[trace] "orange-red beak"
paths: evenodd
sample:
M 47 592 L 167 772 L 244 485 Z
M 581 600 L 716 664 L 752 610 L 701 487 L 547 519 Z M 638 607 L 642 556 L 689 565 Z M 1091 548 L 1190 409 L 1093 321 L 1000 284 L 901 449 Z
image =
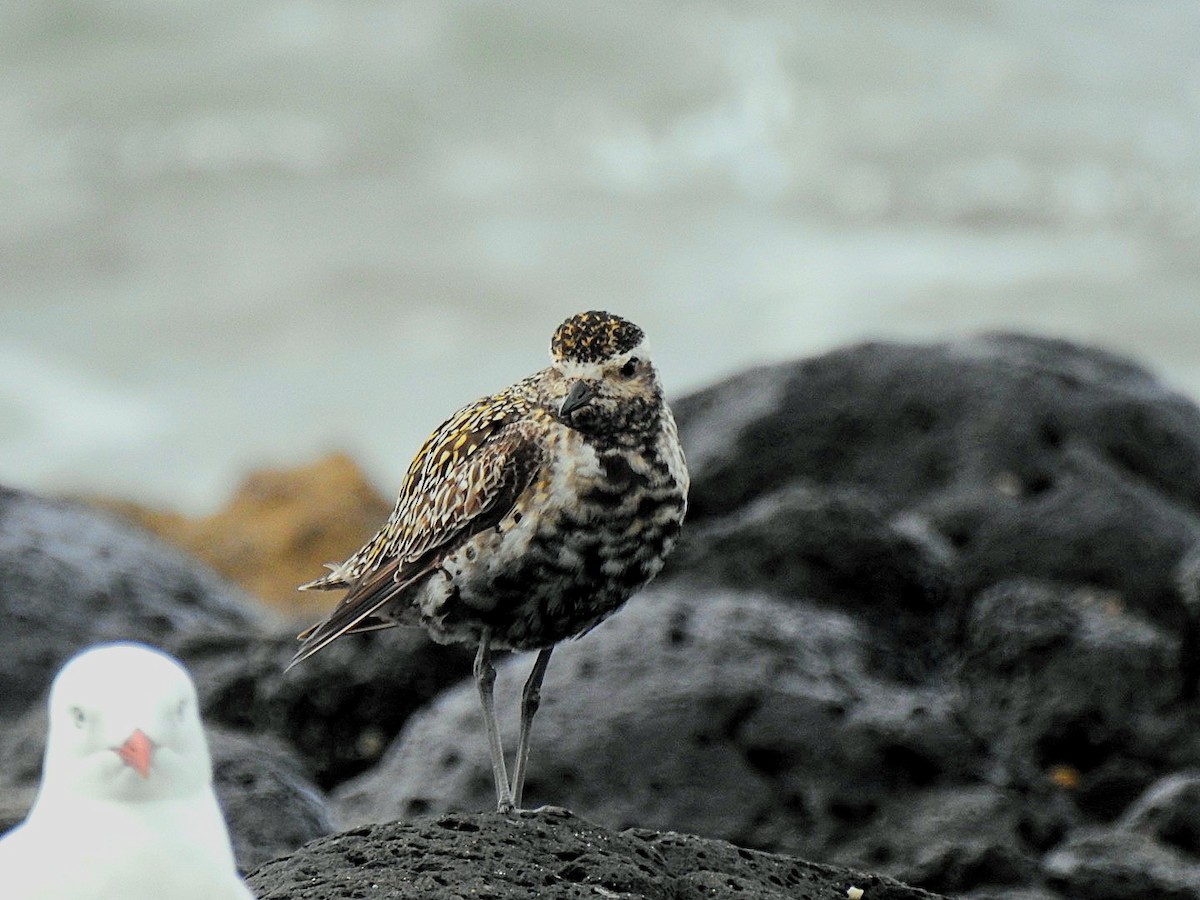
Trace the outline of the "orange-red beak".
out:
M 116 751 L 124 763 L 132 768 L 144 779 L 149 777 L 153 745 L 151 740 L 138 728 L 129 737 Z

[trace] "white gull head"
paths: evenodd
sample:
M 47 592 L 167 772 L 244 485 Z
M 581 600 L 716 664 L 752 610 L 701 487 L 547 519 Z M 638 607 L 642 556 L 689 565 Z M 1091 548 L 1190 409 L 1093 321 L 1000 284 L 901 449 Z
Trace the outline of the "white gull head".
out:
M 245 900 L 252 896 L 238 877 L 228 835 L 212 786 L 212 767 L 191 677 L 176 660 L 146 645 L 125 643 L 96 646 L 71 659 L 56 676 L 49 699 L 49 726 L 41 785 L 26 822 L 0 840 L 0 895 L 9 900 L 89 900 L 112 897 L 134 900 L 169 897 L 181 900 Z
M 187 672 L 171 657 L 140 644 L 113 644 L 90 649 L 72 659 L 59 673 L 50 692 L 49 725 L 41 795 L 65 794 L 130 803 L 189 796 L 205 790 L 211 782 L 211 763 L 198 712 L 196 691 Z

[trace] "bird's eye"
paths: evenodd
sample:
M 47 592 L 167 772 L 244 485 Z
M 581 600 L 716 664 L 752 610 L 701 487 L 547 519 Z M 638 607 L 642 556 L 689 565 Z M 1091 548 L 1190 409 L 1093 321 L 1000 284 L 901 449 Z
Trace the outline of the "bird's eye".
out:
M 185 699 L 178 701 L 175 712 L 176 716 L 179 720 L 183 720 L 185 718 L 188 707 L 188 701 Z
M 622 377 L 627 378 L 631 378 L 637 373 L 638 360 L 636 357 L 628 360 L 619 370 Z
M 82 708 L 76 706 L 72 706 L 69 711 L 73 721 L 77 728 L 83 728 L 86 723 L 86 715 Z

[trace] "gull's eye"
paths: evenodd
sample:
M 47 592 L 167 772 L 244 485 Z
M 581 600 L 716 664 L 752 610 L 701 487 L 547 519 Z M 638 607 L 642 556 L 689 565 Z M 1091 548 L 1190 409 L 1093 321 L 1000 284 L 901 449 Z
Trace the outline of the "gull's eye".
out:
M 87 720 L 86 714 L 82 708 L 78 706 L 72 706 L 68 712 L 77 728 L 83 728 Z
M 631 378 L 637 373 L 638 359 L 635 357 L 630 359 L 623 365 L 619 371 L 622 377 L 627 378 Z
M 178 703 L 175 710 L 176 717 L 180 720 L 184 719 L 186 715 L 188 707 L 188 701 L 185 699 L 181 699 Z

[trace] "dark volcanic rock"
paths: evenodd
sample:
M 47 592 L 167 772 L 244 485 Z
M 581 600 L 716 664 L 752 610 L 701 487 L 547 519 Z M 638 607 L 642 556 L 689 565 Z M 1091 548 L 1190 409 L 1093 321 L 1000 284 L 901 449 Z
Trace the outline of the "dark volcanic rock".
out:
M 89 645 L 114 640 L 139 640 L 172 652 L 187 664 L 199 687 L 207 720 L 245 730 L 275 734 L 298 748 L 310 774 L 326 787 L 345 780 L 375 762 L 411 712 L 470 670 L 470 650 L 437 647 L 420 631 L 402 630 L 367 640 L 346 639 L 289 672 L 283 672 L 296 647 L 293 629 L 265 615 L 241 592 L 200 563 L 117 518 L 88 506 L 47 500 L 16 491 L 0 490 L 0 618 L 0 719 L 19 717 L 39 701 L 62 662 Z
M 831 855 L 834 861 L 852 861 L 924 888 L 953 893 L 978 885 L 1017 885 L 1029 882 L 1036 876 L 1040 854 L 1024 837 L 1027 826 L 1024 797 L 986 785 L 959 785 L 898 794 L 850 841 Z
M 745 850 L 718 841 L 639 830 L 618 833 L 603 829 L 560 809 L 548 808 L 511 814 L 448 815 L 415 823 L 366 826 L 315 842 L 252 873 L 247 881 L 261 900 L 325 900 L 369 896 L 389 900 L 460 900 L 464 897 L 490 897 L 494 900 L 627 898 L 631 900 L 795 900 L 846 897 L 849 887 L 859 887 L 870 900 L 932 900 L 933 895 L 878 876 Z
M 233 727 L 277 736 L 292 745 L 304 760 L 309 775 L 324 789 L 344 781 L 376 763 L 410 714 L 470 672 L 473 652 L 465 647 L 435 645 L 421 630 L 405 628 L 377 634 L 345 637 L 291 670 L 285 670 L 298 645 L 291 630 L 269 635 L 190 634 L 173 643 L 172 649 L 187 662 L 201 687 L 203 708 L 206 718 Z
M 1170 775 L 1156 782 L 1134 803 L 1126 811 L 1120 823 L 1125 828 L 1151 836 L 1194 857 L 1200 858 L 1200 769 Z
M 1072 588 L 1026 581 L 1001 582 L 977 597 L 968 616 L 963 663 L 958 674 L 967 696 L 963 716 L 973 734 L 989 747 L 996 781 L 1031 784 L 1050 768 L 1064 765 L 1082 774 L 1085 782 L 1081 801 L 1097 816 L 1111 820 L 1145 785 L 1137 784 L 1122 799 L 1110 780 L 1090 805 L 1086 795 L 1089 775 L 1120 759 L 1119 772 L 1136 776 L 1139 760 L 1164 759 L 1170 743 L 1161 716 L 1181 694 L 1178 636 L 1129 612 L 1114 595 L 1081 587 Z
M 959 896 L 964 900 L 1065 900 L 1062 894 L 1046 888 L 1036 887 L 987 886 Z
M 0 781 L 0 830 L 21 821 L 33 800 L 40 774 L 46 727 L 44 696 L 62 662 L 89 645 L 116 640 L 138 640 L 173 651 L 186 640 L 201 636 L 208 642 L 233 642 L 230 665 L 244 664 L 244 647 L 260 641 L 268 622 L 240 592 L 204 566 L 150 536 L 90 507 L 42 499 L 16 491 L 0 491 L 0 613 L 6 622 L 0 633 L 0 718 L 4 723 L 0 745 L 5 763 Z M 247 868 L 331 830 L 324 797 L 301 775 L 301 767 L 291 749 L 264 736 L 253 737 L 210 731 L 217 790 L 228 815 L 240 863 Z M 201 698 L 209 694 L 202 678 L 197 682 Z
M 0 489 L 0 620 L 0 719 L 23 713 L 43 694 L 61 664 L 84 647 L 103 641 L 130 639 L 163 646 L 175 635 L 189 631 L 254 633 L 262 618 L 236 589 L 200 564 L 148 535 L 90 507 L 39 498 L 22 492 Z
M 139 640 L 162 648 L 183 660 L 195 678 L 207 723 L 226 725 L 256 737 L 239 739 L 217 731 L 213 739 L 217 786 L 228 811 L 241 864 L 250 866 L 330 831 L 324 799 L 308 780 L 315 777 L 325 785 L 341 782 L 375 761 L 412 711 L 470 669 L 470 651 L 436 647 L 421 632 L 403 631 L 369 641 L 347 639 L 290 672 L 283 671 L 296 646 L 294 636 L 209 569 L 149 535 L 91 507 L 42 499 L 16 491 L 0 491 L 0 613 L 6 621 L 0 632 L 0 716 L 6 763 L 0 783 L 0 829 L 19 822 L 31 803 L 39 776 L 45 730 L 44 695 L 61 663 L 85 647 L 112 640 Z
M 1077 451 L 1195 510 L 1200 502 L 1200 409 L 1133 363 L 1104 351 L 1048 339 L 1015 335 L 988 336 L 938 345 L 864 344 L 798 362 L 752 370 L 672 403 L 694 477 L 689 519 L 692 524 L 730 512 L 779 487 L 793 482 L 866 488 L 893 510 L 908 507 L 940 488 L 960 484 L 988 485 L 998 473 L 1013 476 L 1001 486 L 1013 496 L 1031 498 L 1055 490 L 1055 474 L 1068 467 L 1070 451 Z
M 977 900 L 1196 896 L 1200 862 L 1195 785 L 1200 749 L 1200 410 L 1137 367 L 1102 351 L 1032 337 L 996 336 L 924 347 L 872 344 L 747 373 L 674 404 L 694 477 L 684 541 L 657 584 L 588 636 L 554 651 L 535 728 L 526 801 L 568 805 L 608 827 L 670 829 L 862 867 Z M 494 806 L 492 779 L 467 647 L 435 647 L 418 631 L 347 638 L 286 674 L 293 638 L 260 625 L 211 574 L 94 514 L 9 493 L 0 498 L 0 610 L 22 626 L 0 634 L 0 677 L 25 680 L 0 701 L 0 718 L 40 695 L 59 661 L 83 643 L 124 635 L 157 641 L 190 664 L 210 720 L 285 741 L 332 796 L 340 823 L 381 823 L 328 839 L 258 873 L 265 896 L 739 896 L 807 896 L 787 878 L 815 869 L 689 838 L 603 829 L 544 816 L 456 817 L 405 827 L 384 821 Z M 271 809 L 296 769 L 264 774 L 244 760 L 218 766 L 226 782 L 242 783 L 245 808 Z M 510 753 L 529 654 L 501 664 L 497 697 Z M 262 855 L 305 836 L 299 831 L 250 840 Z M 908 888 L 870 884 L 865 900 Z M 319 806 L 296 818 L 321 829 Z M 0 793 L 0 816 L 16 805 Z
M 1139 368 L 1104 352 L 1042 339 L 997 336 L 927 347 L 872 344 L 748 373 L 674 404 L 693 473 L 692 507 L 681 546 L 657 586 L 590 635 L 555 651 L 534 736 L 529 800 L 566 804 L 610 826 L 638 825 L 691 831 L 754 846 L 875 867 L 940 890 L 999 896 L 1044 895 L 1077 883 L 1054 855 L 1087 830 L 1135 816 L 1129 806 L 1157 779 L 1200 764 L 1194 709 L 1200 658 L 1200 410 Z M 465 683 L 414 716 L 380 766 L 334 791 L 345 821 L 376 821 L 459 808 L 488 808 L 492 792 L 475 692 Z M 1165 837 L 1148 811 L 1134 818 L 1165 854 L 1193 854 L 1181 813 L 1163 813 Z M 530 662 L 502 666 L 499 697 L 511 750 L 519 687 Z M 1145 863 L 1150 884 L 1162 885 L 1154 852 L 1127 858 L 1127 873 Z
M 1079 897 L 1091 900 L 1141 900 L 1148 898 L 1167 900 L 1197 900 L 1200 896 L 1200 863 L 1148 836 L 1125 829 L 1082 829 L 1045 857 L 1044 868 L 1049 884 L 1070 897 Z
M 871 631 L 870 660 L 872 666 L 896 678 L 928 671 L 932 662 L 958 639 L 962 600 L 949 560 L 950 556 L 905 522 L 890 519 L 869 495 L 859 490 L 821 489 L 799 483 L 776 491 L 727 516 L 691 528 L 666 577 L 684 571 L 690 580 L 718 584 L 741 590 L 762 590 L 780 597 L 796 597 L 845 610 Z
M 866 673 L 863 658 L 869 639 L 843 614 L 751 595 L 678 588 L 647 592 L 585 639 L 560 645 L 552 659 L 534 732 L 527 800 L 532 805 L 552 799 L 613 827 L 678 827 L 744 844 L 812 854 L 826 850 L 849 819 L 905 785 L 922 784 L 956 770 L 968 744 L 949 718 L 948 700 L 934 691 L 881 682 Z M 343 823 L 378 822 L 453 809 L 486 809 L 495 802 L 475 686 L 467 683 L 439 698 L 430 709 L 414 716 L 378 768 L 336 790 L 338 817 Z M 529 662 L 525 656 L 500 666 L 497 695 L 507 745 L 514 746 L 518 692 Z
M 956 581 L 969 595 L 1000 579 L 1020 575 L 1085 584 L 1117 592 L 1129 607 L 1178 629 L 1190 619 L 1173 582 L 1178 558 L 1200 540 L 1200 409 L 1133 364 L 1102 351 L 1044 339 L 1004 335 L 930 346 L 867 344 L 796 363 L 754 370 L 674 403 L 693 478 L 685 542 L 703 533 L 702 525 L 794 485 L 865 494 L 883 514 L 917 526 L 934 545 L 948 551 Z M 803 554 L 795 554 L 793 567 L 805 568 Z
M 229 828 L 239 868 L 244 872 L 276 857 L 281 856 L 314 839 L 331 833 L 333 829 L 326 799 L 305 776 L 301 761 L 286 745 L 260 735 L 254 736 L 224 729 L 208 729 L 213 765 L 214 786 Z

